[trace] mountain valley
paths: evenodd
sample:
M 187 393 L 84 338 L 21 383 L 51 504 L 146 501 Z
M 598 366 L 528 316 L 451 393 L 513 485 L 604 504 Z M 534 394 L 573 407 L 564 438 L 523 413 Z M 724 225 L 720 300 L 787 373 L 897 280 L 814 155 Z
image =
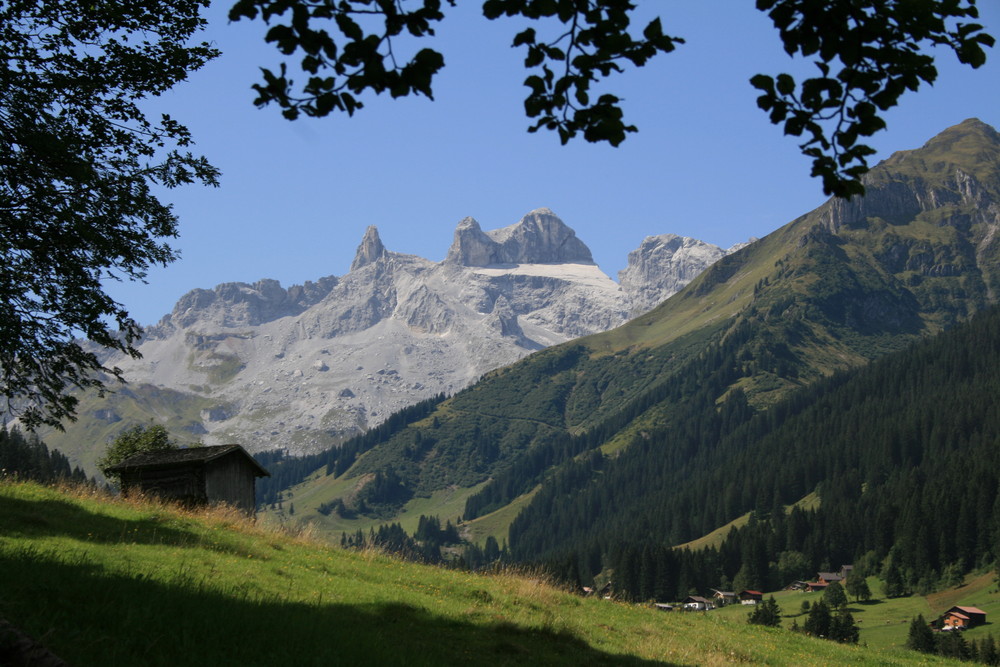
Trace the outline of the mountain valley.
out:
M 547 563 L 565 577 L 586 582 L 610 564 L 651 553 L 668 560 L 669 545 L 690 541 L 750 511 L 773 517 L 775 506 L 790 505 L 821 488 L 821 506 L 840 507 L 831 490 L 880 481 L 878 470 L 838 449 L 835 456 L 814 441 L 793 457 L 787 443 L 774 454 L 749 454 L 764 441 L 740 431 L 758 419 L 783 419 L 802 390 L 946 330 L 997 303 L 1000 214 L 1000 135 L 984 123 L 971 119 L 938 135 L 920 149 L 894 154 L 866 177 L 867 197 L 849 202 L 833 200 L 736 253 L 723 257 L 664 304 L 618 328 L 543 350 L 513 365 L 488 373 L 481 381 L 379 435 L 311 459 L 313 473 L 285 494 L 295 499 L 296 519 L 333 532 L 390 520 L 413 526 L 418 514 L 438 512 L 479 540 L 492 535 L 520 562 Z M 908 564 L 914 586 L 921 577 L 936 577 L 947 564 L 935 549 L 915 550 L 922 562 Z M 846 544 L 788 548 L 851 558 L 864 541 L 847 540 Z M 809 461 L 810 455 L 838 462 L 831 468 L 797 468 L 792 461 Z M 673 564 L 675 569 L 723 566 L 699 558 Z M 992 507 L 996 489 L 984 480 L 985 505 Z M 748 580 L 763 586 L 768 561 Z M 893 494 L 919 493 L 918 487 L 902 483 Z M 886 544 L 872 548 L 880 561 L 889 557 Z M 965 440 L 952 444 L 959 452 L 974 446 Z M 964 570 L 988 551 L 956 566 Z M 633 596 L 643 594 L 636 584 L 627 584 Z M 824 521 L 848 521 L 841 513 Z

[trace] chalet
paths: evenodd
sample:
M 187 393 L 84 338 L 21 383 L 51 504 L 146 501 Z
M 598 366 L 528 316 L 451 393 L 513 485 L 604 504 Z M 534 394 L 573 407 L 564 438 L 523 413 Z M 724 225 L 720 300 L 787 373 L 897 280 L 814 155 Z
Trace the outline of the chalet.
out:
M 976 607 L 962 606 L 953 606 L 941 617 L 941 626 L 943 630 L 962 630 L 982 625 L 986 623 L 986 612 Z
M 846 578 L 839 573 L 827 572 L 817 572 L 817 580 L 824 583 L 829 584 L 837 582 L 837 583 L 841 582 Z
M 142 453 L 134 455 L 107 469 L 120 475 L 122 490 L 125 495 L 134 490 L 189 504 L 222 503 L 231 505 L 252 516 L 256 509 L 255 488 L 256 477 L 270 476 L 269 472 L 261 466 L 239 444 L 230 444 Z
M 763 600 L 763 594 L 760 592 L 752 590 L 743 590 L 738 595 L 741 605 L 755 605 L 759 603 Z
M 700 596 L 689 596 L 683 600 L 683 609 L 688 610 L 698 610 L 703 611 L 715 608 L 710 600 Z
M 805 592 L 823 592 L 830 585 L 826 582 L 820 581 L 814 582 L 806 582 Z
M 712 589 L 713 593 L 712 598 L 716 605 L 721 607 L 726 605 L 735 603 L 737 600 L 737 596 L 735 592 L 729 591 L 723 591 L 715 589 Z

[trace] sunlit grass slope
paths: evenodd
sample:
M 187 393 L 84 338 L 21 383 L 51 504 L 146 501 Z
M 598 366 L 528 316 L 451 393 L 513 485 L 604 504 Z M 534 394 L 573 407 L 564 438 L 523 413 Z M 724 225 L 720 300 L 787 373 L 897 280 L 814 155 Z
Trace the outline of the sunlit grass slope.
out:
M 879 652 L 746 625 L 744 618 L 714 614 L 664 614 L 648 608 L 574 596 L 534 578 L 507 573 L 483 576 L 405 563 L 380 554 L 340 551 L 303 537 L 269 532 L 224 511 L 194 514 L 151 503 L 128 503 L 21 483 L 1 483 L 0 494 L 0 614 L 73 665 L 355 665 L 562 664 L 566 665 L 713 664 L 748 662 L 783 665 L 876 664 L 921 664 L 926 658 L 909 652 Z

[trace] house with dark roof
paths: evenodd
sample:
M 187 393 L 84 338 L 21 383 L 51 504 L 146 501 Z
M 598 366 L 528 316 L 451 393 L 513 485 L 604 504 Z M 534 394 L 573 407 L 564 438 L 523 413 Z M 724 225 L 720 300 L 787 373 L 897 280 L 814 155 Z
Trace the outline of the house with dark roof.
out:
M 122 491 L 126 495 L 134 490 L 188 504 L 229 504 L 252 516 L 256 509 L 255 482 L 257 477 L 271 476 L 269 472 L 261 466 L 238 444 L 222 445 L 160 451 L 136 454 L 107 469 L 120 475 Z
M 712 589 L 713 593 L 712 597 L 716 604 L 719 607 L 734 603 L 737 601 L 737 596 L 735 591 L 724 591 L 716 589 Z
M 698 610 L 703 611 L 711 609 L 714 609 L 714 604 L 709 600 L 701 596 L 691 595 L 684 599 L 683 603 L 683 608 L 686 610 Z

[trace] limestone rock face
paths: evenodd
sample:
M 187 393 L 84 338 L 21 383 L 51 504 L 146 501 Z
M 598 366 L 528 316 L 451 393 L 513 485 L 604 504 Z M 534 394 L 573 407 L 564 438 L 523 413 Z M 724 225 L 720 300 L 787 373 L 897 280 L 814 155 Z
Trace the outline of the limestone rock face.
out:
M 514 225 L 485 233 L 473 218 L 465 218 L 456 229 L 454 242 L 448 253 L 446 261 L 468 267 L 486 267 L 491 265 L 565 263 L 593 264 L 593 257 L 588 247 L 576 237 L 575 232 L 546 207 L 531 212 Z
M 671 295 L 679 291 L 710 265 L 728 253 L 717 246 L 694 239 L 673 234 L 646 237 L 637 249 L 629 253 L 627 267 L 618 273 L 620 284 L 629 297 L 628 312 L 631 317 L 647 312 Z
M 185 427 L 208 444 L 239 442 L 252 451 L 282 447 L 294 454 L 320 450 L 379 423 L 403 407 L 437 394 L 457 392 L 490 370 L 511 363 L 535 350 L 621 325 L 632 314 L 669 296 L 725 252 L 711 245 L 671 235 L 651 237 L 631 255 L 620 287 L 595 265 L 589 248 L 549 209 L 537 209 L 507 228 L 484 232 L 472 217 L 460 221 L 446 259 L 439 263 L 385 249 L 375 226 L 366 230 L 348 274 L 284 289 L 276 280 L 223 284 L 211 289 L 192 289 L 148 334 L 140 346 L 142 359 L 112 358 L 107 363 L 121 367 L 131 385 L 152 387 L 158 397 L 184 397 L 193 404 L 216 406 L 193 413 Z
M 352 263 L 351 267 L 351 271 L 355 271 L 376 261 L 384 255 L 386 251 L 375 226 L 369 226 L 357 250 L 355 258 Z

